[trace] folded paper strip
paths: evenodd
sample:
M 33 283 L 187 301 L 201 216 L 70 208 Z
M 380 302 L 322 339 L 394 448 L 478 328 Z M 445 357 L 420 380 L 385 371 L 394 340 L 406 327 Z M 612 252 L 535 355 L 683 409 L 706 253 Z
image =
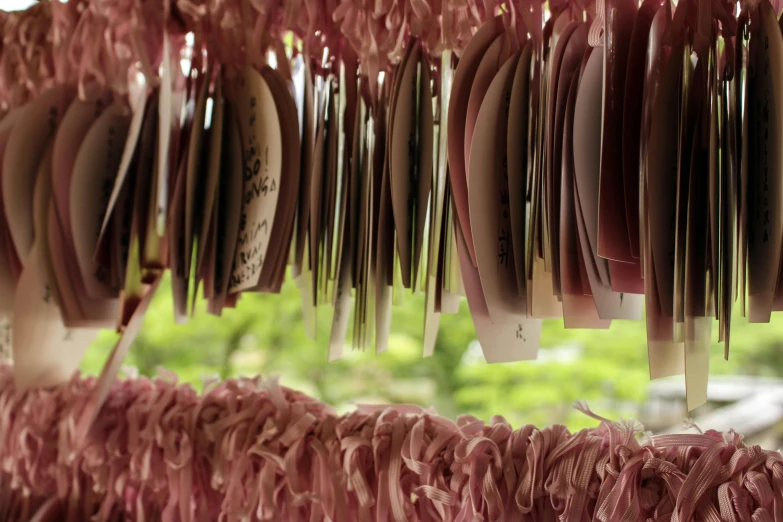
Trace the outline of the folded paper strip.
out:
M 215 520 L 338 521 L 582 521 L 689 520 L 762 521 L 783 520 L 783 457 L 778 453 L 743 444 L 742 437 L 732 432 L 641 437 L 643 428 L 635 422 L 615 422 L 593 415 L 601 424 L 572 434 L 563 426 L 513 428 L 499 416 L 488 424 L 467 415 L 453 421 L 413 406 L 363 406 L 341 417 L 329 406 L 271 381 L 245 379 L 208 383 L 202 395 L 167 374 L 116 381 L 87 440 L 81 441 L 74 436 L 77 419 L 96 381 L 76 376 L 69 384 L 53 388 L 24 391 L 15 390 L 10 366 L 0 368 L 0 520 L 118 520 L 211 521 Z
M 158 281 L 170 276 L 176 322 L 189 320 L 202 294 L 209 314 L 220 315 L 250 293 L 277 293 L 292 279 L 301 293 L 305 330 L 313 338 L 318 308 L 331 316 L 328 359 L 340 358 L 343 348 L 387 350 L 394 308 L 403 292 L 424 295 L 423 355 L 433 354 L 442 315 L 457 313 L 464 296 L 486 361 L 496 363 L 536 358 L 544 319 L 561 319 L 567 329 L 606 329 L 615 321 L 644 318 L 651 378 L 685 374 L 688 409 L 705 403 L 714 329 L 728 359 L 733 315 L 764 324 L 783 307 L 783 192 L 783 108 L 783 35 L 778 19 L 783 1 L 700 0 L 554 0 L 54 0 L 0 15 L 0 317 L 9 319 L 17 387 L 66 382 L 99 328 L 113 328 L 123 335 L 104 368 L 103 384 L 114 378 L 140 322 Z M 98 385 L 92 404 L 99 405 L 106 391 Z M 79 422 L 87 430 L 94 410 Z

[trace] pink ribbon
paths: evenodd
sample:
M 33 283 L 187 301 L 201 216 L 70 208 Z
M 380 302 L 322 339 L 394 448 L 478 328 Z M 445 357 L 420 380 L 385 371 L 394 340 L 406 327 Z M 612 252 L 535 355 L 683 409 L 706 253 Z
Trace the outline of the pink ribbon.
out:
M 620 522 L 642 520 L 764 522 L 783 518 L 783 456 L 746 444 L 732 432 L 654 437 L 639 443 L 640 425 L 602 420 L 597 427 L 571 434 L 562 426 L 539 429 L 527 425 L 515 431 L 500 417 L 488 424 L 469 416 L 453 422 L 417 407 L 360 408 L 341 418 L 320 402 L 279 386 L 276 381 L 243 380 L 214 383 L 200 396 L 168 375 L 152 379 L 142 377 L 114 382 L 88 439 L 82 444 L 74 438 L 75 421 L 95 386 L 94 379 L 75 378 L 65 386 L 21 393 L 14 389 L 10 367 L 0 365 L 0 516 L 32 518 L 36 511 L 44 518 L 55 509 L 66 520 L 122 517 L 133 520 L 326 520 L 399 522 L 543 520 Z

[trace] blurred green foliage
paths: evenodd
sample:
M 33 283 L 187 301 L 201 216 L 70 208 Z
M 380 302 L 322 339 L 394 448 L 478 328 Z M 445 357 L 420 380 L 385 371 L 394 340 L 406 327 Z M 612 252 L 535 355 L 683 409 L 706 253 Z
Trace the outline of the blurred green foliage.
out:
M 301 297 L 295 284 L 289 278 L 280 295 L 244 294 L 235 309 L 226 309 L 222 317 L 210 316 L 201 306 L 189 323 L 180 326 L 173 321 L 169 280 L 164 281 L 147 314 L 144 326 L 132 347 L 126 365 L 135 366 L 141 374 L 154 375 L 159 365 L 175 372 L 181 380 L 199 386 L 205 376 L 280 376 L 281 382 L 345 410 L 353 403 L 410 403 L 433 407 L 442 415 L 472 414 L 488 421 L 494 415 L 502 415 L 516 426 L 530 422 L 540 425 L 565 422 L 572 430 L 596 423 L 572 408 L 574 400 L 588 400 L 603 416 L 633 416 L 645 398 L 649 379 L 644 321 L 614 321 L 609 330 L 565 330 L 561 321 L 544 321 L 539 360 L 490 366 L 482 358 L 465 300 L 458 314 L 442 316 L 434 357 L 422 358 L 421 349 L 423 322 L 423 296 L 405 295 L 402 305 L 394 307 L 389 351 L 379 354 L 351 350 L 349 340 L 340 361 L 327 363 L 327 348 L 332 309 L 319 307 L 317 341 L 307 337 L 302 320 Z M 783 320 L 774 316 L 771 324 L 751 324 L 735 313 L 733 325 L 730 361 L 723 361 L 723 345 L 714 344 L 711 372 L 772 376 L 783 375 L 783 364 L 778 356 L 783 340 Z M 85 373 L 98 373 L 117 336 L 105 331 L 87 353 L 83 366 Z M 713 339 L 717 340 L 717 324 Z

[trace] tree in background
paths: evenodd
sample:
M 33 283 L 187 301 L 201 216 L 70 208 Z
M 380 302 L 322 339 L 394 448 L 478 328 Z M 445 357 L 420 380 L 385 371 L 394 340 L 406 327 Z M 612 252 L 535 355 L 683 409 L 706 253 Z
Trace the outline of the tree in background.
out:
M 563 423 L 574 429 L 596 424 L 572 408 L 573 401 L 587 399 L 598 412 L 611 417 L 638 415 L 639 405 L 645 400 L 648 378 L 645 325 L 643 321 L 614 321 L 609 330 L 565 330 L 561 321 L 544 321 L 539 360 L 497 365 L 484 363 L 465 301 L 456 315 L 443 315 L 434 356 L 422 358 L 423 296 L 405 295 L 403 304 L 394 308 L 389 351 L 381 354 L 352 351 L 348 340 L 343 359 L 328 364 L 326 356 L 332 309 L 319 307 L 317 322 L 318 340 L 308 338 L 303 324 L 300 293 L 289 278 L 280 295 L 244 294 L 236 308 L 216 318 L 198 309 L 193 320 L 182 326 L 173 323 L 169 280 L 164 281 L 146 316 L 144 327 L 131 348 L 127 363 L 147 375 L 154 375 L 159 365 L 175 372 L 181 380 L 199 386 L 205 376 L 235 377 L 241 375 L 280 376 L 282 383 L 346 410 L 352 402 L 409 403 L 435 407 L 440 414 L 452 417 L 468 413 L 488 421 L 493 415 L 502 415 L 514 425 Z M 732 331 L 731 362 L 722 361 L 723 346 L 714 345 L 711 373 L 783 376 L 783 364 L 777 354 L 783 339 L 782 321 L 774 316 L 771 324 L 748 324 L 745 319 L 735 316 Z M 83 366 L 86 373 L 97 373 L 111 350 L 116 335 L 106 331 L 89 350 Z

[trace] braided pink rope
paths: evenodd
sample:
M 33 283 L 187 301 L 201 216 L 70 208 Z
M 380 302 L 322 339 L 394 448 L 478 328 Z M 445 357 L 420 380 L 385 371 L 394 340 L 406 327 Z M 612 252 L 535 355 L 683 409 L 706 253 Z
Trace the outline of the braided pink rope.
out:
M 209 384 L 201 397 L 188 385 L 177 385 L 173 375 L 117 381 L 87 441 L 74 440 L 75 423 L 95 381 L 76 377 L 63 387 L 22 392 L 14 389 L 10 367 L 0 367 L 0 519 L 5 521 L 44 520 L 159 520 L 175 522 L 224 520 L 429 522 L 436 521 L 677 521 L 706 520 L 738 522 L 783 520 L 783 458 L 779 453 L 746 446 L 734 432 L 652 437 L 639 443 L 640 425 L 602 420 L 598 427 L 571 434 L 562 426 L 538 429 L 530 425 L 514 430 L 499 416 L 488 425 L 467 415 L 453 422 L 416 407 L 359 407 L 356 412 L 339 417 L 326 405 L 275 383 L 244 379 Z

